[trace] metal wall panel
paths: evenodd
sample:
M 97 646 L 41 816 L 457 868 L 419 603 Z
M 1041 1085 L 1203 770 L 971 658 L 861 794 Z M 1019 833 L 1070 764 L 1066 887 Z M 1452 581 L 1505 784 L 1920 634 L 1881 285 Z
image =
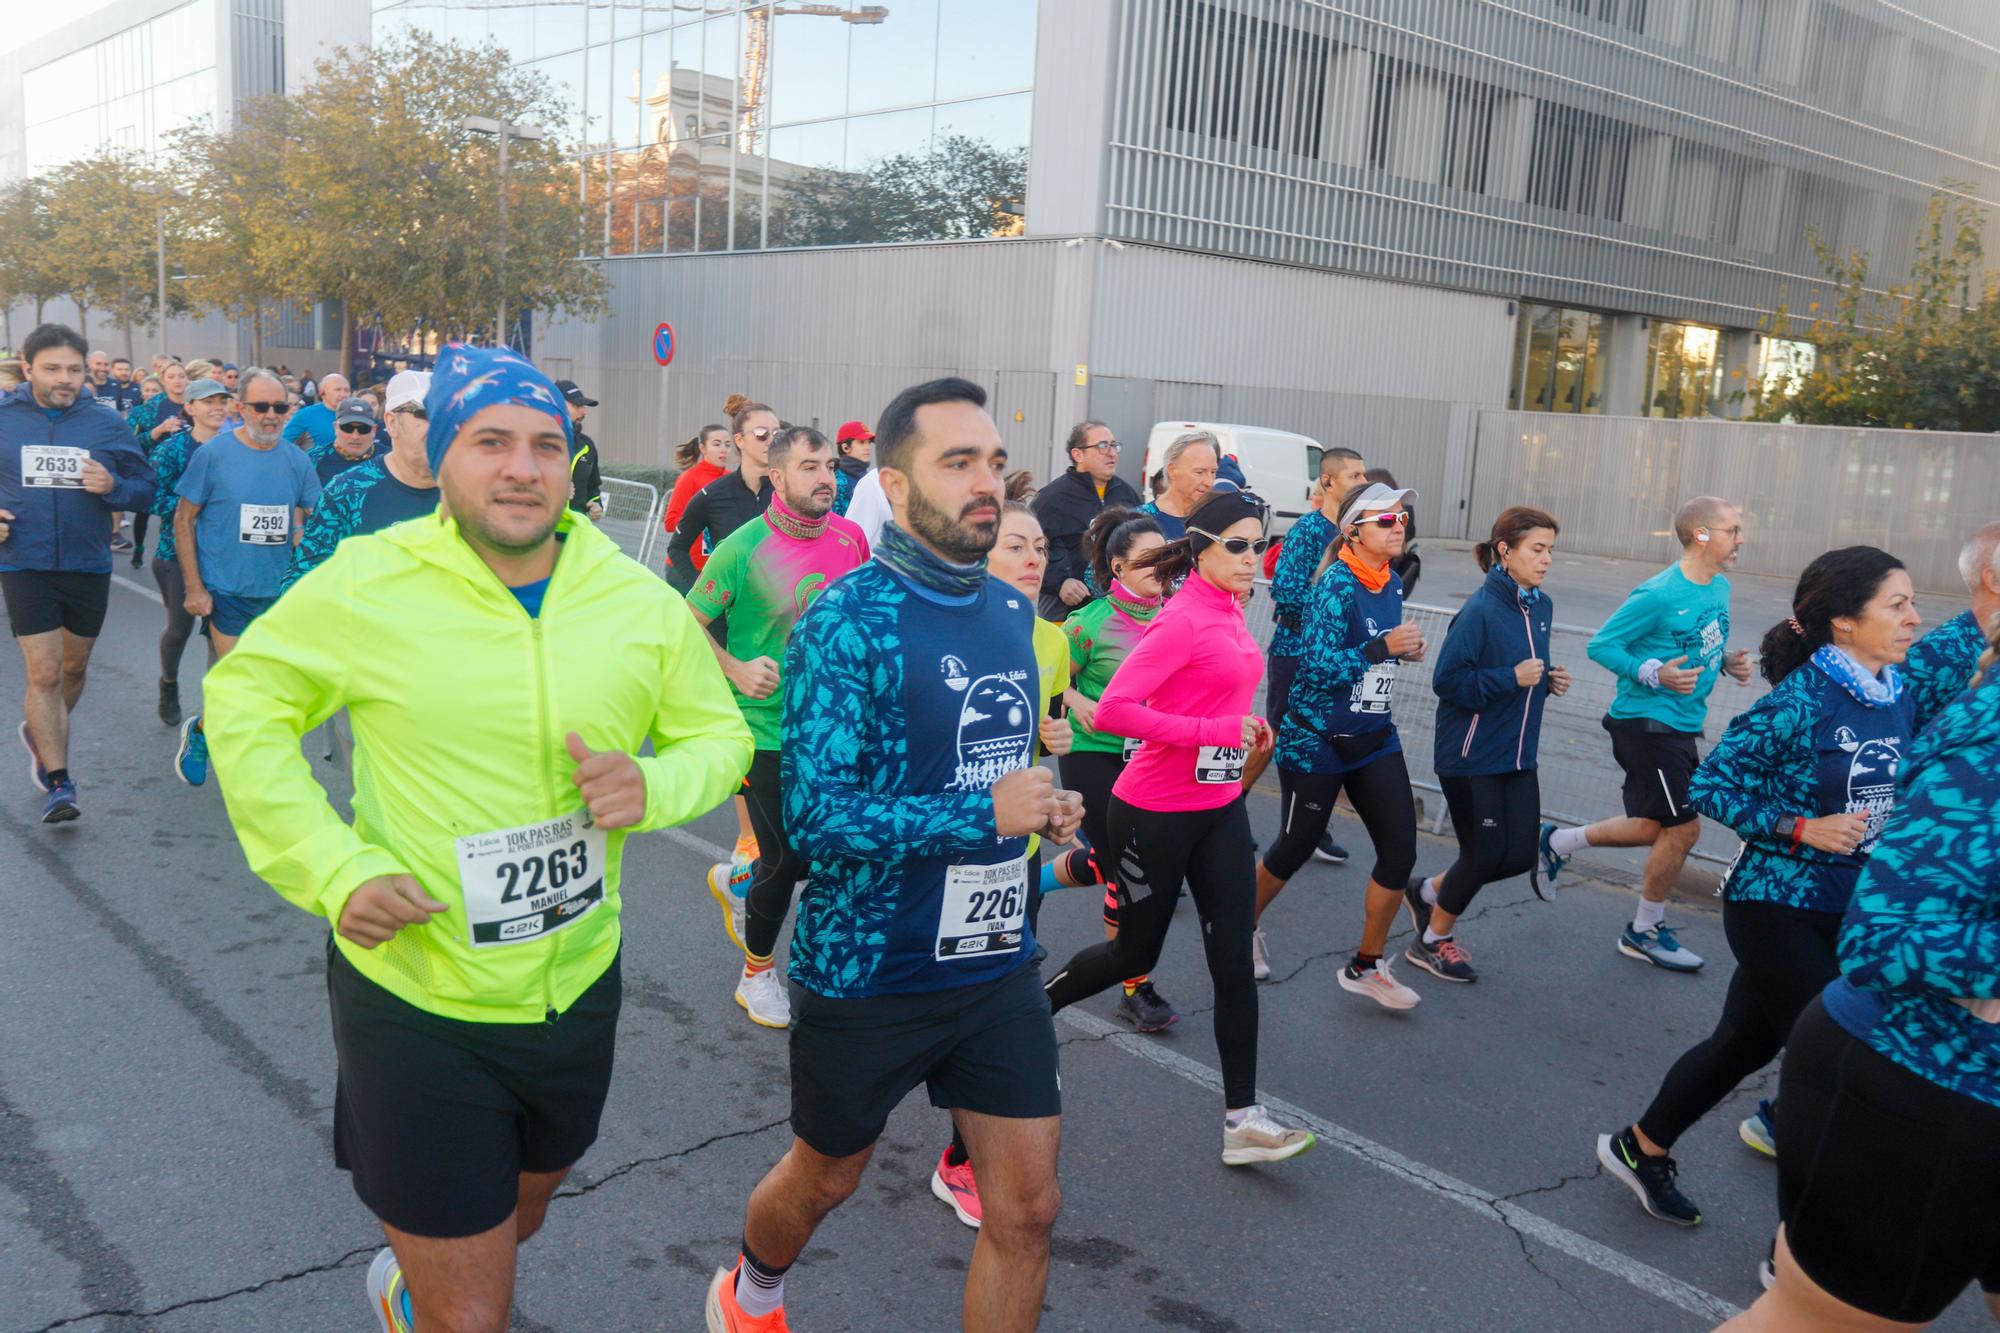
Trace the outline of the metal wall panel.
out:
M 1920 591 L 1963 592 L 1955 561 L 1965 537 L 2000 514 L 2000 436 L 1723 422 L 1705 419 L 1663 420 L 1488 411 L 1481 413 L 1468 523 L 1481 530 L 1508 504 L 1532 504 L 1559 518 L 1564 548 L 1586 554 L 1666 562 L 1676 553 L 1670 518 L 1680 502 L 1698 495 L 1718 495 L 1744 507 L 1748 538 L 1737 568 L 1789 578 L 1824 550 L 1857 543 L 1881 546 L 1905 561 Z

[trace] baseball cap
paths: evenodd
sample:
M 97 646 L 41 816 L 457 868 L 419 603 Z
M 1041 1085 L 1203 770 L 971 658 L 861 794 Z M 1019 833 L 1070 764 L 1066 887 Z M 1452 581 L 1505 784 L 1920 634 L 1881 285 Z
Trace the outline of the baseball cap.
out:
M 1352 500 L 1342 512 L 1338 526 L 1343 532 L 1368 511 L 1385 511 L 1397 503 L 1406 503 L 1417 498 L 1418 492 L 1413 489 L 1397 489 L 1381 483 L 1374 483 Z
M 598 406 L 598 401 L 586 396 L 574 381 L 565 379 L 555 381 L 555 386 L 569 404 L 590 407 Z
M 872 442 L 875 438 L 874 434 L 862 421 L 849 421 L 839 428 L 836 438 L 836 443 L 845 443 L 853 441 L 865 441 Z
M 370 400 L 359 394 L 352 394 L 342 402 L 335 415 L 336 425 L 359 421 L 376 424 L 376 420 Z
M 403 370 L 392 377 L 388 383 L 385 394 L 385 411 L 393 412 L 402 407 L 414 405 L 421 408 L 430 389 L 432 373 L 425 370 Z
M 231 392 L 226 385 L 212 378 L 201 378 L 189 384 L 184 394 L 184 401 L 191 402 L 215 396 L 229 396 Z

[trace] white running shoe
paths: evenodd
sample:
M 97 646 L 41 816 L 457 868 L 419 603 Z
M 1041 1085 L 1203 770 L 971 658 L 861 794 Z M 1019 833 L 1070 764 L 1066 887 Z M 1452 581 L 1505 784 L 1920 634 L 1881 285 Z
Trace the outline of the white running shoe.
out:
M 1252 944 L 1253 964 L 1253 978 L 1258 981 L 1268 980 L 1271 975 L 1265 934 L 1260 930 L 1253 930 Z
M 1343 989 L 1355 994 L 1365 996 L 1392 1010 L 1407 1010 L 1415 1007 L 1420 1001 L 1420 994 L 1393 978 L 1389 959 L 1385 956 L 1364 972 L 1356 972 L 1352 964 L 1344 966 L 1338 973 L 1338 983 Z
M 777 968 L 774 966 L 755 973 L 744 972 L 735 991 L 735 999 L 755 1024 L 776 1029 L 788 1028 L 791 1021 L 789 999 Z
M 408 1289 L 393 1249 L 385 1247 L 378 1252 L 371 1264 L 366 1280 L 369 1301 L 377 1319 L 380 1333 L 412 1333 L 414 1323 Z
M 1287 1127 L 1276 1121 L 1260 1103 L 1248 1108 L 1239 1124 L 1232 1128 L 1225 1117 L 1222 1159 L 1225 1165 L 1235 1166 L 1284 1160 L 1305 1153 L 1316 1144 L 1316 1136 L 1308 1131 Z
M 746 929 L 747 899 L 731 890 L 731 868 L 728 862 L 712 864 L 707 877 L 708 888 L 725 913 L 725 929 L 732 942 L 741 950 L 748 952 L 744 942 Z

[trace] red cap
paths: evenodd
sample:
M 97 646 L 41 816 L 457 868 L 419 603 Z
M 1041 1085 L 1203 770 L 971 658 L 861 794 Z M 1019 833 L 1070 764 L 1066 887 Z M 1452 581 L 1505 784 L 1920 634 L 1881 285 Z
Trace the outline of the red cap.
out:
M 875 438 L 874 434 L 862 421 L 849 421 L 841 426 L 837 432 L 836 443 L 845 443 L 853 441 L 865 441 L 872 442 Z

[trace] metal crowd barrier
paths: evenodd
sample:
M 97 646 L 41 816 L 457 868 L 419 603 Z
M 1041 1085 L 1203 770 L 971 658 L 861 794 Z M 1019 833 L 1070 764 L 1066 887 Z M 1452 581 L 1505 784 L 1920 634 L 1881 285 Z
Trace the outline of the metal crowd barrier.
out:
M 1573 679 L 1569 693 L 1547 701 L 1541 733 L 1538 768 L 1542 814 L 1554 822 L 1579 825 L 1622 814 L 1622 772 L 1612 760 L 1610 738 L 1600 725 L 1614 695 L 1614 677 L 1588 659 L 1586 649 L 1593 627 L 1556 623 L 1549 665 L 1567 667 Z M 1414 787 L 1428 794 L 1423 819 L 1430 832 L 1443 834 L 1450 822 L 1433 764 L 1437 698 L 1431 687 L 1432 665 L 1456 610 L 1429 604 L 1406 603 L 1404 616 L 1421 627 L 1429 649 L 1422 663 L 1405 663 L 1398 672 L 1392 706 Z M 1755 675 L 1747 688 L 1725 678 L 1711 695 L 1706 736 L 1711 743 L 1734 716 L 1751 706 L 1769 687 Z M 1740 840 L 1727 828 L 1705 819 L 1694 856 L 1709 863 L 1726 864 L 1736 855 Z M 1267 646 L 1274 626 L 1268 583 L 1260 582 L 1245 619 L 1259 643 Z
M 650 565 L 650 557 L 658 533 L 661 510 L 661 492 L 651 484 L 608 477 L 600 481 L 605 513 L 599 523 L 600 529 L 613 538 L 624 552 L 641 563 Z

